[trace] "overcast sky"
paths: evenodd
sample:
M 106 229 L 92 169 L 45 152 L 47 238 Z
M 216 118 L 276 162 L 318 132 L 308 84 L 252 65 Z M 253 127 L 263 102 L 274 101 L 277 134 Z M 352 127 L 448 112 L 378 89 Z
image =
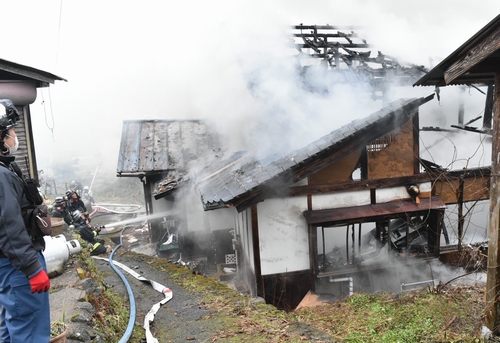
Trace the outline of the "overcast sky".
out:
M 294 90 L 287 78 L 290 67 L 281 59 L 287 52 L 280 43 L 289 26 L 298 24 L 315 25 L 362 26 L 367 34 L 367 41 L 383 52 L 414 64 L 430 67 L 448 55 L 500 13 L 500 1 L 427 0 L 413 1 L 398 0 L 302 1 L 182 1 L 74 0 L 2 1 L 3 50 L 0 58 L 43 70 L 65 78 L 68 82 L 58 81 L 48 89 L 41 90 L 32 108 L 38 166 L 47 172 L 63 163 L 78 163 L 82 170 L 93 170 L 97 167 L 111 175 L 115 173 L 123 120 L 138 119 L 212 119 L 228 136 L 227 143 L 239 147 L 259 139 L 273 142 L 273 138 L 257 138 L 259 133 L 276 132 L 275 137 L 299 137 L 305 141 L 330 132 L 354 118 L 345 115 L 344 109 L 363 117 L 372 113 L 356 113 L 356 103 L 360 100 L 348 95 L 346 108 L 334 107 L 328 99 L 306 99 Z M 262 69 L 267 71 L 264 75 L 268 101 L 258 101 L 249 94 L 247 84 L 249 72 Z M 432 88 L 420 87 L 409 98 L 431 94 Z M 302 131 L 313 114 L 316 123 L 306 125 L 310 131 Z

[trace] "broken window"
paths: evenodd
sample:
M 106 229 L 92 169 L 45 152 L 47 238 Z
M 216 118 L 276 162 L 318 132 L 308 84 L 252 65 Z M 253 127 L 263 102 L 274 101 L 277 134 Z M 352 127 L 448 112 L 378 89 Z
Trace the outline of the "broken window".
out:
M 317 270 L 321 273 L 338 272 L 350 267 L 374 266 L 378 261 L 382 264 L 388 261 L 388 257 L 419 256 L 428 256 L 432 254 L 435 230 L 431 229 L 426 216 L 417 215 L 412 217 L 391 219 L 387 221 L 359 223 L 333 227 L 321 227 L 317 229 L 318 259 Z
M 392 143 L 394 139 L 393 135 L 387 135 L 385 136 L 380 138 L 373 141 L 369 144 L 366 146 L 367 152 L 379 152 L 381 151 Z

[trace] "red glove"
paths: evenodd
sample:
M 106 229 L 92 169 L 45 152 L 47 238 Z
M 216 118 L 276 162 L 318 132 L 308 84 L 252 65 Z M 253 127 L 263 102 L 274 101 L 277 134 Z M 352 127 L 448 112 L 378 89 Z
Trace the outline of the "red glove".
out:
M 42 269 L 42 270 L 33 276 L 29 279 L 29 282 L 31 286 L 31 293 L 36 293 L 34 292 L 40 293 L 48 291 L 50 287 L 50 281 L 48 276 L 44 269 Z

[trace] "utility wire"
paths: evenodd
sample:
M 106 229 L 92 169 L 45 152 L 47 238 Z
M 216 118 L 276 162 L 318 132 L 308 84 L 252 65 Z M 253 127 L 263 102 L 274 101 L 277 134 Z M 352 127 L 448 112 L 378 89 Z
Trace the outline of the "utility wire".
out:
M 57 40 L 56 51 L 55 66 L 55 70 L 57 73 L 58 57 L 60 41 L 61 26 L 62 18 L 62 8 L 63 2 L 64 1 L 60 0 L 59 16 L 58 29 Z
M 48 122 L 48 116 L 45 102 L 44 95 L 43 91 L 41 91 L 42 99 L 42 104 L 44 112 L 45 122 L 46 125 L 49 130 L 51 131 L 52 139 L 55 143 L 54 134 L 54 120 L 52 108 L 51 104 L 50 91 L 49 91 L 50 111 L 50 115 L 52 124 L 50 125 Z

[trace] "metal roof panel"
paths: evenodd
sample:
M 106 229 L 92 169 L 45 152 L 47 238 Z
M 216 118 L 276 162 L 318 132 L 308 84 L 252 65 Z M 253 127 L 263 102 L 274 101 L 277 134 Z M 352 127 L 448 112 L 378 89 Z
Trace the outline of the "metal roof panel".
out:
M 217 137 L 207 123 L 197 120 L 128 120 L 123 122 L 122 133 L 117 169 L 117 173 L 143 173 L 158 172 L 170 170 L 188 170 L 188 164 L 194 160 L 200 160 L 209 155 L 218 148 Z

